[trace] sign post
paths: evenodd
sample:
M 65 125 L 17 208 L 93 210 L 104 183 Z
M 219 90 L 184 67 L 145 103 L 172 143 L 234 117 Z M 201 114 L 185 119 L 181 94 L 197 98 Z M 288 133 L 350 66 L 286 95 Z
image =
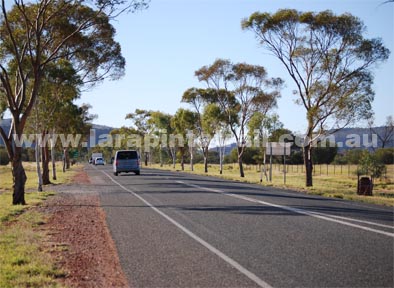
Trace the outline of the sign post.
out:
M 272 181 L 272 156 L 284 156 L 284 184 L 286 184 L 286 156 L 289 156 L 291 151 L 291 147 L 292 143 L 290 142 L 270 142 L 266 143 L 266 155 L 270 155 L 270 166 L 269 179 L 271 183 Z

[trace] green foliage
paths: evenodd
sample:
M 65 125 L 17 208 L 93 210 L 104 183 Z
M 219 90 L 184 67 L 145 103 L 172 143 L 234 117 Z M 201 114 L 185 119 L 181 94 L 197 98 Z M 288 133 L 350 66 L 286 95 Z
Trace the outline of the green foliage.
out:
M 192 131 L 197 127 L 195 126 L 197 119 L 197 114 L 187 109 L 179 108 L 176 112 L 172 119 L 172 127 L 174 127 L 176 133 L 183 135 L 185 138 L 188 132 L 188 131 Z
M 357 149 L 353 149 L 351 150 L 347 150 L 345 154 L 346 163 L 349 164 L 359 164 L 361 159 L 362 158 L 364 154 L 364 150 Z
M 380 148 L 382 149 L 378 149 L 375 151 L 375 155 L 378 161 L 385 164 L 394 164 L 394 148 Z
M 369 153 L 368 151 L 363 151 L 362 157 L 361 158 L 359 162 L 359 169 L 357 170 L 357 174 L 360 175 L 369 175 L 373 178 L 381 178 L 386 171 L 386 167 L 385 164 L 380 161 L 379 160 L 376 154 Z
M 293 151 L 290 156 L 290 158 L 288 162 L 292 164 L 303 164 L 304 162 L 303 156 L 303 152 L 301 151 Z
M 14 122 L 10 136 L 6 137 L 2 127 L 0 130 L 7 147 L 11 160 L 21 166 L 21 149 L 11 149 L 13 140 L 11 135 L 15 133 L 19 135 L 24 133 L 25 126 L 34 106 L 38 100 L 47 100 L 48 105 L 36 110 L 36 129 L 45 130 L 55 126 L 60 128 L 52 123 L 39 123 L 38 119 L 44 113 L 46 119 L 52 120 L 56 119 L 61 127 L 57 133 L 72 133 L 70 126 L 78 132 L 86 128 L 85 120 L 92 118 L 86 113 L 89 107 L 85 105 L 78 107 L 70 101 L 66 101 L 61 114 L 54 116 L 51 109 L 66 95 L 72 94 L 73 98 L 78 95 L 78 85 L 82 84 L 91 87 L 107 78 L 117 79 L 124 74 L 125 60 L 122 56 L 120 46 L 115 40 L 115 30 L 110 22 L 124 11 L 137 9 L 145 7 L 144 2 L 135 1 L 127 6 L 124 0 L 95 1 L 94 6 L 84 1 L 15 1 L 13 6 L 5 6 L 3 1 L 0 18 L 0 85 L 2 89 L 0 97 L 0 116 L 7 107 L 10 111 Z M 21 167 L 20 173 L 14 173 L 15 189 L 13 195 L 13 204 L 24 204 L 24 189 L 25 176 Z M 55 95 L 59 88 L 55 83 L 65 75 L 73 75 L 78 84 L 71 85 L 72 91 L 77 93 L 65 93 L 60 95 Z
M 263 155 L 260 149 L 258 148 L 246 147 L 243 154 L 243 163 L 248 165 L 252 165 L 260 163 L 262 163 L 262 157 Z M 238 153 L 237 148 L 233 148 L 235 149 L 232 149 L 229 155 L 225 157 L 226 163 L 234 163 L 238 162 Z
M 258 111 L 253 114 L 251 118 L 247 124 L 248 130 L 248 137 L 252 138 L 256 137 L 256 132 L 258 132 L 259 141 L 261 143 L 269 137 L 270 137 L 269 141 L 276 141 L 271 139 L 275 131 L 279 129 L 283 129 L 283 123 L 279 121 L 279 117 L 277 114 L 267 115 L 259 111 Z M 255 141 L 258 139 L 254 139 Z
M 306 135 L 310 140 L 303 151 L 309 154 L 312 150 L 313 133 L 322 133 L 331 127 L 326 127 L 330 121 L 333 128 L 344 127 L 357 120 L 371 117 L 371 104 L 374 99 L 374 93 L 372 89 L 373 79 L 372 70 L 376 64 L 387 60 L 390 52 L 383 44 L 381 39 L 367 39 L 362 36 L 365 31 L 364 25 L 360 19 L 348 13 L 337 15 L 328 10 L 320 12 L 301 12 L 291 9 L 282 9 L 273 14 L 255 12 L 249 18 L 242 20 L 242 28 L 252 31 L 263 48 L 267 50 L 277 58 L 294 82 L 296 89 L 294 93 L 298 96 L 297 103 L 305 108 L 305 115 L 308 123 Z M 306 172 L 306 186 L 312 186 L 312 160 L 308 160 Z
M 323 147 L 315 147 L 312 151 L 313 162 L 316 164 L 329 164 L 333 162 L 337 154 L 338 148 L 336 147 L 327 147 L 321 146 Z
M 0 149 L 0 165 L 8 165 L 10 161 L 9 160 L 8 154 L 5 149 L 1 148 Z
M 293 133 L 289 130 L 282 127 L 281 128 L 275 129 L 273 129 L 269 137 L 269 141 L 272 142 L 281 142 L 285 140 L 290 140 L 288 136 L 291 136 L 291 138 L 294 138 Z M 283 139 L 286 137 L 288 139 Z
M 149 128 L 149 126 L 148 121 L 150 117 L 151 111 L 149 111 L 141 109 L 136 109 L 134 113 L 130 113 L 126 115 L 125 119 L 131 119 L 136 129 L 139 133 L 143 134 L 148 132 Z

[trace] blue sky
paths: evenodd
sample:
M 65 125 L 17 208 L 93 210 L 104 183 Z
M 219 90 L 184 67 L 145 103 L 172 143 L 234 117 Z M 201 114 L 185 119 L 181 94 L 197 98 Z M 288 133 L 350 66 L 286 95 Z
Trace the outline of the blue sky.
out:
M 282 8 L 292 8 L 302 11 L 320 11 L 329 9 L 337 14 L 348 12 L 362 19 L 367 28 L 366 38 L 382 38 L 384 45 L 392 51 L 389 60 L 375 69 L 375 101 L 373 106 L 376 114 L 376 124 L 383 124 L 387 116 L 394 115 L 394 39 L 394 3 L 380 5 L 384 0 L 295 0 L 289 1 L 269 0 L 152 0 L 148 9 L 137 13 L 123 15 L 113 24 L 117 31 L 116 39 L 122 45 L 122 52 L 127 62 L 125 77 L 117 81 L 107 81 L 88 92 L 83 93 L 79 103 L 90 103 L 93 107 L 91 112 L 99 116 L 95 123 L 116 127 L 131 126 L 131 120 L 125 120 L 125 115 L 137 109 L 158 110 L 173 114 L 178 108 L 188 106 L 180 103 L 183 92 L 191 87 L 205 87 L 203 83 L 199 83 L 193 72 L 205 65 L 212 64 L 215 59 L 220 58 L 229 59 L 235 63 L 240 62 L 264 66 L 271 77 L 282 77 L 286 82 L 286 88 L 282 90 L 282 96 L 276 110 L 286 128 L 296 132 L 303 132 L 306 126 L 305 111 L 294 103 L 294 97 L 291 92 L 295 87 L 279 62 L 259 46 L 252 33 L 241 29 L 240 21 L 256 11 L 265 12 L 274 12 Z M 362 127 L 366 123 L 357 123 Z

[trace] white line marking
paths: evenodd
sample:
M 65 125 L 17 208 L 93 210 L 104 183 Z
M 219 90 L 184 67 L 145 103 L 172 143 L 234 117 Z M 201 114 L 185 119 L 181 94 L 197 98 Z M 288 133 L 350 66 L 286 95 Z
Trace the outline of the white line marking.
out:
M 320 215 L 327 216 L 332 218 L 336 218 L 344 220 L 356 222 L 363 223 L 369 225 L 371 225 L 385 228 L 394 229 L 394 226 L 386 225 L 373 222 L 362 220 L 346 217 L 334 215 L 325 214 L 320 212 L 316 212 L 314 211 L 310 213 L 312 213 Z
M 178 183 L 191 187 L 208 191 L 213 192 L 232 197 L 240 199 L 247 201 L 277 208 L 284 210 L 317 218 L 324 220 L 329 221 L 348 226 L 384 235 L 389 236 L 394 238 L 394 233 L 387 232 L 355 224 L 330 218 L 334 216 L 331 215 L 309 211 L 303 209 L 295 208 L 287 206 L 275 204 L 251 198 L 245 196 L 237 195 L 232 193 L 226 192 L 222 190 L 209 188 L 183 182 L 184 181 L 175 181 Z M 370 224 L 373 223 L 365 221 L 353 219 L 342 217 L 350 221 L 355 221 Z M 341 216 L 337 216 L 338 219 Z M 393 227 L 387 226 L 391 228 Z
M 229 264 L 247 277 L 261 287 L 268 288 L 273 288 L 270 285 L 248 270 L 231 258 L 226 255 L 222 252 L 214 247 L 204 240 L 170 217 L 158 209 L 149 202 L 137 194 L 132 190 L 124 186 L 112 178 L 107 172 L 101 171 L 103 173 L 108 177 L 116 184 L 124 190 L 130 193 L 136 197 L 156 212 L 174 225 L 181 230 L 190 237 L 202 245 L 210 251 L 218 256 L 223 260 Z

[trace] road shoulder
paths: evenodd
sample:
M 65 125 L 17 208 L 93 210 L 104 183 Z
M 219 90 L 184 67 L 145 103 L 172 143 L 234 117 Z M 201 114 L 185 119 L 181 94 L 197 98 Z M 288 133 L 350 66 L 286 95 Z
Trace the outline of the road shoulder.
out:
M 61 280 L 66 286 L 75 287 L 129 287 L 120 265 L 118 254 L 106 223 L 105 213 L 101 207 L 98 195 L 89 191 L 90 182 L 89 178 L 85 171 L 80 171 L 76 175 L 72 183 L 62 187 L 57 187 L 54 189 L 62 191 L 44 203 L 42 209 L 48 219 L 43 228 L 47 231 L 51 248 L 50 250 L 56 260 L 57 265 L 66 272 L 66 277 Z M 87 189 L 90 193 L 84 193 Z

